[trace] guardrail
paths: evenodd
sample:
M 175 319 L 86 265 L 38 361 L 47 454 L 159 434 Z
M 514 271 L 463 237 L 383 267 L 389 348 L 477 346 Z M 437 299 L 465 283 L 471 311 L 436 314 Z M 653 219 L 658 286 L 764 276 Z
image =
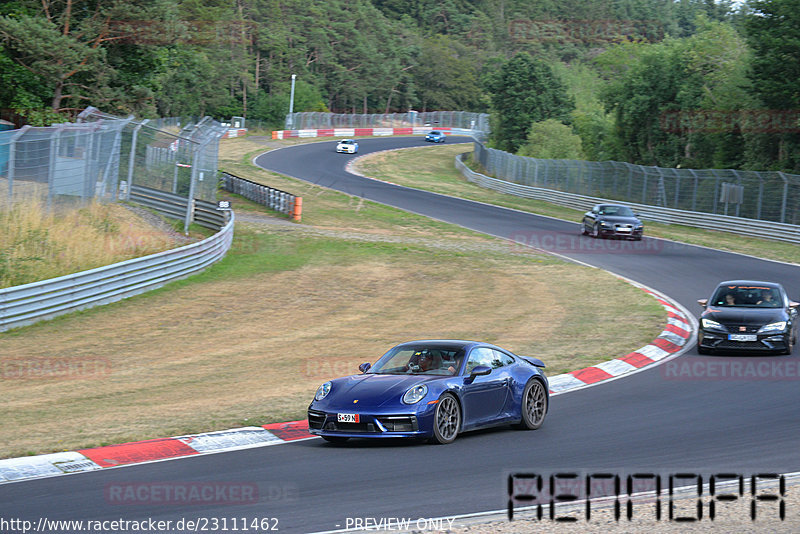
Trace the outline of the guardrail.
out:
M 133 185 L 130 189 L 130 200 L 137 203 L 155 210 L 169 217 L 183 219 L 187 211 L 188 199 L 182 196 L 146 187 Z M 191 221 L 199 225 L 216 231 L 226 224 L 225 215 L 218 209 L 216 204 L 194 198 Z
M 224 190 L 234 193 L 259 204 L 281 213 L 292 216 L 294 220 L 300 220 L 302 207 L 302 197 L 298 197 L 290 193 L 269 187 L 235 175 L 225 172 L 221 172 L 221 183 Z
M 649 205 L 624 202 L 640 215 L 642 219 L 667 224 L 675 224 L 744 235 L 778 240 L 800 244 L 800 226 L 738 217 L 680 210 Z M 504 193 L 522 197 L 540 200 L 583 211 L 587 211 L 596 204 L 606 202 L 619 203 L 619 201 L 581 195 L 509 182 L 486 176 L 472 170 L 463 163 L 461 154 L 455 158 L 456 167 L 467 180 L 482 187 Z
M 8 288 L 0 289 L 0 331 L 23 326 L 71 312 L 117 301 L 162 286 L 168 282 L 183 278 L 200 271 L 222 258 L 230 248 L 233 239 L 234 221 L 233 211 L 229 211 L 230 219 L 224 218 L 222 228 L 214 235 L 202 241 L 171 250 L 61 277 Z

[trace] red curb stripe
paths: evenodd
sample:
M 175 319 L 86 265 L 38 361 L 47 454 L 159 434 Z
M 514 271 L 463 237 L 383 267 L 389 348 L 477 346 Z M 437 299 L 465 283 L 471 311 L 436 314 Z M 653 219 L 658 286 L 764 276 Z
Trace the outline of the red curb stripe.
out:
M 637 352 L 632 352 L 627 355 L 620 358 L 619 359 L 637 368 L 640 368 L 650 364 L 655 363 L 655 360 Z
M 174 438 L 159 439 L 113 445 L 89 449 L 82 449 L 77 451 L 102 467 L 110 467 L 137 463 L 155 460 L 199 454 L 196 450 Z
M 279 438 L 285 441 L 290 441 L 307 438 L 311 436 L 308 431 L 308 420 L 299 420 L 301 421 L 296 421 L 263 425 L 263 428 L 267 430 Z
M 670 311 L 669 313 L 668 311 L 668 318 L 678 320 L 688 325 L 688 321 L 687 321 L 686 317 L 681 314 L 678 314 Z
M 589 384 L 595 383 L 612 377 L 614 376 L 596 367 L 589 367 L 584 369 L 579 370 L 568 373 L 584 383 Z
M 690 332 L 684 329 L 672 324 L 668 324 L 665 328 L 665 330 L 676 334 L 684 338 L 688 338 L 690 336 Z
M 676 344 L 663 338 L 656 338 L 651 344 L 656 346 L 666 351 L 671 353 L 676 352 L 682 348 L 682 346 Z

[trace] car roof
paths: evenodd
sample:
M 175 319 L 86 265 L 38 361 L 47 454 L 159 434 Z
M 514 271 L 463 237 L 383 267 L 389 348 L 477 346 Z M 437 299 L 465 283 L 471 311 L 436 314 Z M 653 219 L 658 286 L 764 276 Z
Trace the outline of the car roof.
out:
M 424 344 L 435 347 L 438 346 L 444 347 L 446 346 L 451 347 L 455 346 L 461 349 L 469 349 L 478 346 L 483 346 L 507 352 L 514 353 L 506 349 L 501 348 L 490 343 L 476 341 L 452 339 L 424 339 L 405 342 L 397 346 Z

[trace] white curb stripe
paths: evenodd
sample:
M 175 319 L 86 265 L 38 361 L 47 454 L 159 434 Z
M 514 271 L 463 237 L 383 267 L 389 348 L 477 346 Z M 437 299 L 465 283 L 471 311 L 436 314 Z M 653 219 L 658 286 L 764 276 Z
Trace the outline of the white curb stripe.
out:
M 617 376 L 630 371 L 637 369 L 636 367 L 624 361 L 617 359 L 615 359 L 593 366 L 613 376 Z

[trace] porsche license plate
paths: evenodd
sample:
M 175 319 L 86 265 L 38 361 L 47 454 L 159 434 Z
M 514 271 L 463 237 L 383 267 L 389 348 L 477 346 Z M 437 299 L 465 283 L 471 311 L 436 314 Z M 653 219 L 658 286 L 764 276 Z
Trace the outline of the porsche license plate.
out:
M 731 341 L 746 342 L 750 342 L 757 341 L 757 336 L 749 334 L 729 334 L 729 340 Z
M 337 421 L 344 423 L 359 423 L 359 414 L 347 413 L 337 413 Z

